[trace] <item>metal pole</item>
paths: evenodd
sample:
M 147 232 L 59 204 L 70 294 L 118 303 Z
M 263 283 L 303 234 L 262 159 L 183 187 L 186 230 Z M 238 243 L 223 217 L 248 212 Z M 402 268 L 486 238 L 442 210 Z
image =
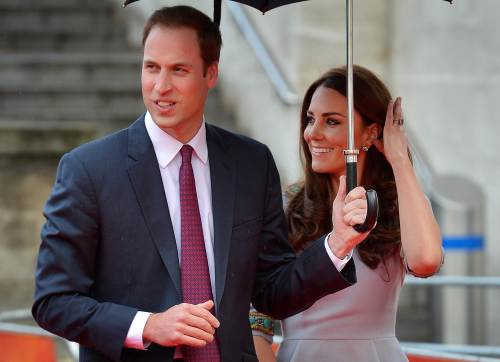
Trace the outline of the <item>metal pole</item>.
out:
M 354 119 L 353 96 L 353 0 L 346 0 L 346 9 L 347 13 L 346 24 L 347 40 L 346 38 L 347 46 L 347 91 L 348 113 L 348 149 L 352 151 L 355 147 L 354 142 Z
M 348 192 L 357 186 L 357 155 L 359 154 L 359 150 L 355 149 L 354 140 L 354 118 L 353 95 L 353 0 L 346 0 L 346 22 L 347 68 L 347 104 L 348 112 L 347 116 L 348 120 L 348 148 L 344 152 L 346 164 L 346 175 Z

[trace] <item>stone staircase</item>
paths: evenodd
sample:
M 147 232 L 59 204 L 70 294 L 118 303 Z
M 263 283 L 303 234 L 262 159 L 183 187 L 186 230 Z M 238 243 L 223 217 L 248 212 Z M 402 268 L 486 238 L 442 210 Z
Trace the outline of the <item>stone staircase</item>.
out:
M 2 35 L 0 39 L 0 47 L 3 49 L 51 51 L 122 50 L 128 46 L 123 36 L 125 25 L 118 11 L 119 7 L 106 0 L 37 0 L 2 0 L 0 3 Z
M 92 122 L 99 126 L 106 122 L 112 128 L 124 125 L 135 119 L 144 110 L 140 92 L 141 50 L 126 43 L 126 24 L 119 7 L 111 2 L 100 0 L 77 1 L 73 0 L 1 0 L 0 5 L 0 84 L 0 118 L 11 121 L 24 120 L 69 122 L 74 121 Z
M 69 122 L 73 121 L 94 122 L 102 133 L 128 124 L 144 111 L 140 88 L 142 50 L 127 43 L 126 14 L 117 2 L 106 0 L 0 0 L 0 119 L 12 121 L 19 120 L 52 121 Z M 215 91 L 209 100 L 207 115 L 209 119 L 227 119 L 227 115 L 222 115 Z

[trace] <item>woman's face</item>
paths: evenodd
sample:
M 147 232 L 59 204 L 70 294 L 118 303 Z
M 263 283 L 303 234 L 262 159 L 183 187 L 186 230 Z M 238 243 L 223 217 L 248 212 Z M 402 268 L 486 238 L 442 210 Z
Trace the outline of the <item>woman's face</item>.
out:
M 307 123 L 303 135 L 312 157 L 312 168 L 315 173 L 327 173 L 338 178 L 340 175 L 345 174 L 345 164 L 343 150 L 347 148 L 348 127 L 347 112 L 347 100 L 345 96 L 333 89 L 320 86 L 313 94 L 307 114 Z M 356 110 L 354 115 L 355 139 L 355 145 L 357 149 L 366 144 L 369 139 L 368 130 L 363 124 L 361 116 Z M 364 152 L 360 152 L 358 159 L 358 163 L 361 169 L 363 165 L 365 156 Z

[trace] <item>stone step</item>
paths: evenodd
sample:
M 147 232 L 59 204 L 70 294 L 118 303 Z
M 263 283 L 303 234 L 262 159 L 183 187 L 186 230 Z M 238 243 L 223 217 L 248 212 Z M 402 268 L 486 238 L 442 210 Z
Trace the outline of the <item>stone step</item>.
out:
M 37 96 L 21 93 L 16 96 L 11 94 L 8 98 L 0 94 L 0 119 L 21 120 L 43 120 L 52 121 L 56 120 L 67 121 L 83 121 L 81 120 L 112 122 L 119 121 L 127 125 L 145 111 L 141 95 L 137 93 L 111 97 L 105 97 L 94 94 L 67 94 L 55 96 L 50 96 L 41 94 Z M 230 129 L 234 128 L 232 117 L 222 108 L 219 99 L 218 90 L 214 89 L 209 94 L 205 110 L 205 115 L 208 121 Z
M 85 9 L 94 9 L 98 10 L 113 7 L 120 8 L 117 4 L 108 0 L 2 0 L 0 3 L 0 11 L 15 10 L 20 9 L 29 10 L 33 9 L 37 10 L 56 9 L 72 9 L 76 8 Z
M 123 82 L 127 87 L 132 86 L 138 88 L 140 84 L 140 79 L 142 55 L 138 53 L 122 52 L 117 53 L 113 52 L 59 53 L 8 53 L 0 56 L 0 89 L 15 89 L 16 87 L 20 90 L 35 87 L 42 89 L 54 89 L 60 87 L 65 89 L 73 84 L 92 84 L 97 88 Z
M 45 94 L 49 96 L 56 96 L 60 94 L 88 93 L 105 94 L 115 94 L 117 95 L 129 93 L 139 93 L 141 88 L 140 81 L 127 76 L 121 79 L 113 78 L 103 78 L 89 79 L 83 82 L 75 81 L 66 81 L 63 79 L 50 78 L 52 79 L 41 79 L 34 83 L 29 80 L 22 80 L 15 83 L 8 83 L 0 84 L 0 96 L 9 96 L 9 94 L 41 95 Z
M 65 53 L 43 52 L 19 52 L 3 53 L 0 59 L 0 66 L 7 66 L 11 64 L 27 65 L 50 64 L 64 65 L 65 64 L 76 64 L 87 63 L 92 65 L 98 63 L 103 63 L 107 65 L 115 65 L 139 63 L 142 61 L 142 52 L 139 48 L 134 51 L 125 50 L 120 52 L 101 51 L 103 52 L 81 53 L 69 52 Z
M 30 34 L 43 33 L 52 35 L 65 34 L 107 34 L 114 31 L 123 31 L 123 22 L 119 21 L 118 23 L 111 21 L 115 16 L 112 10 L 105 9 L 98 11 L 91 9 L 55 9 L 43 11 L 18 9 L 10 11 L 0 12 L 0 32 L 8 35 L 20 33 Z
M 17 157 L 24 156 L 59 155 L 75 147 L 96 137 L 96 130 L 98 125 L 93 122 L 63 122 L 43 121 L 37 120 L 12 122 L 9 120 L 0 120 L 0 157 L 12 155 Z
M 74 95 L 65 95 L 57 97 L 37 97 L 24 95 L 17 97 L 4 97 L 0 94 L 0 119 L 17 120 L 27 120 L 70 121 L 77 120 L 112 122 L 121 121 L 130 122 L 144 112 L 145 108 L 141 98 L 137 94 L 119 97 L 100 97 L 94 94 L 76 94 Z
M 0 49 L 11 50 L 32 50 L 36 51 L 45 50 L 59 51 L 64 50 L 113 49 L 128 48 L 125 14 L 118 4 L 102 1 L 83 1 L 81 6 L 76 1 L 66 0 L 59 1 L 45 0 L 36 1 L 30 0 L 15 1 L 11 0 L 1 0 L 0 5 Z
M 19 33 L 7 35 L 5 34 L 0 34 L 0 50 L 2 53 L 6 51 L 52 51 L 56 52 L 71 51 L 100 51 L 104 50 L 117 51 L 127 49 L 129 46 L 125 35 L 117 34 L 110 34 L 106 35 L 98 34 L 84 34 L 70 35 L 61 33 L 54 35 L 42 33 L 31 34 Z

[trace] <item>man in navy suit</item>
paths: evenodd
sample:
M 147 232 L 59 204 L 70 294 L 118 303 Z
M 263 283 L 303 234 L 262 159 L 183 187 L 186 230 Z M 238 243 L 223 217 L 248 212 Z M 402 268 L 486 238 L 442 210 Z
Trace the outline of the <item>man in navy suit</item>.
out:
M 147 112 L 126 129 L 79 147 L 63 156 L 59 165 L 55 184 L 44 211 L 46 217 L 36 270 L 36 286 L 33 315 L 41 327 L 80 344 L 80 360 L 85 361 L 169 361 L 177 359 L 191 361 L 183 347 L 203 348 L 215 342 L 221 361 L 256 361 L 248 319 L 249 304 L 277 318 L 287 317 L 308 307 L 321 297 L 344 288 L 355 282 L 354 266 L 348 254 L 365 236 L 334 220 L 335 232 L 315 242 L 299 256 L 295 256 L 288 243 L 278 172 L 268 148 L 258 142 L 205 123 L 203 113 L 208 91 L 216 85 L 221 41 L 219 30 L 208 17 L 193 8 L 180 6 L 160 9 L 149 18 L 144 31 L 144 56 L 142 72 L 142 91 Z M 181 216 L 179 194 L 180 150 L 189 145 L 206 255 L 212 297 L 195 304 L 184 302 L 181 278 Z M 354 197 L 343 195 L 338 205 L 351 202 Z

